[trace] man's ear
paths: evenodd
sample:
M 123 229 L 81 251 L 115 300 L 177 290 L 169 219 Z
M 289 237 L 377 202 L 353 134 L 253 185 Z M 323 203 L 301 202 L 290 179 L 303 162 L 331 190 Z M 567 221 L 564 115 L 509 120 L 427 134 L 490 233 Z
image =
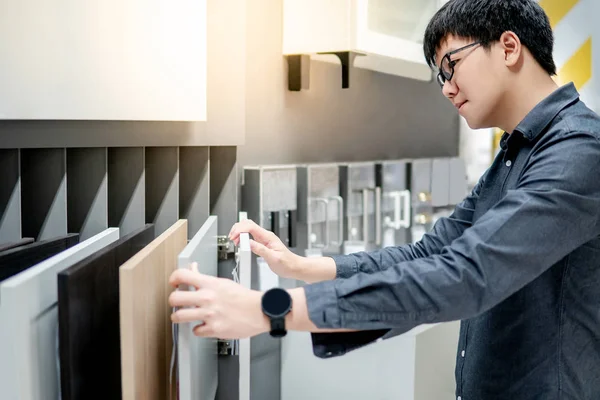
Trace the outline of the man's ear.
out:
M 514 32 L 510 31 L 505 31 L 501 36 L 499 42 L 500 47 L 503 53 L 504 59 L 507 67 L 513 67 L 518 64 L 521 57 L 522 51 L 522 45 L 518 36 Z

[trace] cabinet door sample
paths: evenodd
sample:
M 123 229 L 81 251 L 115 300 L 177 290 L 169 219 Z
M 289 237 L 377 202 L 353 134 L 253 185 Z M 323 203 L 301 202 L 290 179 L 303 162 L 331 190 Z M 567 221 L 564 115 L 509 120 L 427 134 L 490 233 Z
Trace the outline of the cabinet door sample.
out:
M 3 396 L 8 399 L 25 399 L 38 400 L 59 398 L 59 385 L 57 363 L 58 355 L 56 345 L 58 329 L 57 286 L 57 274 L 119 239 L 119 229 L 110 228 L 0 283 L 0 359 L 0 384 Z
M 251 364 L 251 342 L 250 338 L 241 338 L 239 342 L 239 400 L 250 400 Z M 250 247 L 249 233 L 241 233 L 240 238 L 238 251 L 239 263 L 238 268 L 240 284 L 246 288 L 251 289 L 251 279 L 252 255 Z M 240 219 L 240 221 L 247 218 Z
M 31 238 L 24 238 L 18 241 L 17 241 L 0 244 L 0 253 L 8 250 L 22 246 L 33 243 L 35 239 Z
M 217 339 L 196 337 L 192 331 L 199 322 L 183 323 L 177 325 L 178 335 L 177 344 L 179 400 L 211 400 L 215 398 L 218 380 L 217 347 Z M 206 275 L 218 276 L 217 265 L 218 256 L 217 247 L 217 216 L 210 216 L 178 257 L 178 268 L 190 268 L 190 263 L 197 262 L 199 272 Z M 180 288 L 177 290 L 195 290 L 192 288 Z
M 177 269 L 178 256 L 187 244 L 187 220 L 179 220 L 123 265 L 119 271 L 121 360 L 122 378 L 122 400 L 144 399 L 149 400 L 175 400 L 175 386 L 170 384 L 170 362 L 173 349 L 172 323 L 170 318 L 171 310 L 168 304 L 168 298 L 172 290 L 169 284 L 170 274 Z
M 58 274 L 59 336 L 59 350 L 62 400 L 92 399 L 121 399 L 120 341 L 119 324 L 119 267 L 151 242 L 154 238 L 154 226 L 149 224 L 144 227 L 134 231 L 89 257 Z
M 48 258 L 75 245 L 79 242 L 79 234 L 70 234 L 68 235 L 33 243 L 28 245 L 17 247 L 0 253 L 0 282 L 11 277 Z

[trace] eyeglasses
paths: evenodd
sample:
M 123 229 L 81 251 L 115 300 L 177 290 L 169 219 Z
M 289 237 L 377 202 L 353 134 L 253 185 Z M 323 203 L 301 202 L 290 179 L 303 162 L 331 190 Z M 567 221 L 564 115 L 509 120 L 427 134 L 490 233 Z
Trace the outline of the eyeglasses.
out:
M 439 71 L 437 75 L 437 80 L 440 86 L 443 87 L 445 82 L 451 80 L 453 76 L 454 72 L 454 67 L 459 60 L 460 59 L 452 60 L 449 57 L 459 52 L 475 46 L 481 44 L 481 42 L 475 42 L 470 44 L 446 53 L 442 59 Z

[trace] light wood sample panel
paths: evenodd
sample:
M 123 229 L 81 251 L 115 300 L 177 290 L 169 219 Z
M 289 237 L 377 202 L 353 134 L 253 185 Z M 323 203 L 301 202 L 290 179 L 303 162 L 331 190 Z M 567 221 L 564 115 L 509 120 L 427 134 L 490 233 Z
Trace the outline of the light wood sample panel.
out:
M 119 272 L 121 345 L 122 400 L 146 399 L 166 400 L 175 399 L 175 386 L 171 387 L 169 383 L 170 363 L 172 351 L 172 326 L 170 318 L 171 310 L 168 304 L 168 298 L 172 290 L 168 283 L 171 273 L 177 268 L 178 256 L 187 244 L 188 228 L 187 220 L 179 220 L 121 267 Z

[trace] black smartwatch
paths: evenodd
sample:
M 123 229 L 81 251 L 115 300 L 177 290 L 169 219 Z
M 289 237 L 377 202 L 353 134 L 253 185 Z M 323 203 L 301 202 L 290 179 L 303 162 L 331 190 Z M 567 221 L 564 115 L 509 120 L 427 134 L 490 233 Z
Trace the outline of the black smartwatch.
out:
M 272 337 L 279 338 L 285 336 L 287 332 L 285 326 L 285 316 L 291 311 L 292 305 L 292 298 L 286 290 L 279 288 L 272 288 L 265 292 L 263 295 L 261 304 L 263 313 L 270 319 L 271 329 L 270 333 Z

